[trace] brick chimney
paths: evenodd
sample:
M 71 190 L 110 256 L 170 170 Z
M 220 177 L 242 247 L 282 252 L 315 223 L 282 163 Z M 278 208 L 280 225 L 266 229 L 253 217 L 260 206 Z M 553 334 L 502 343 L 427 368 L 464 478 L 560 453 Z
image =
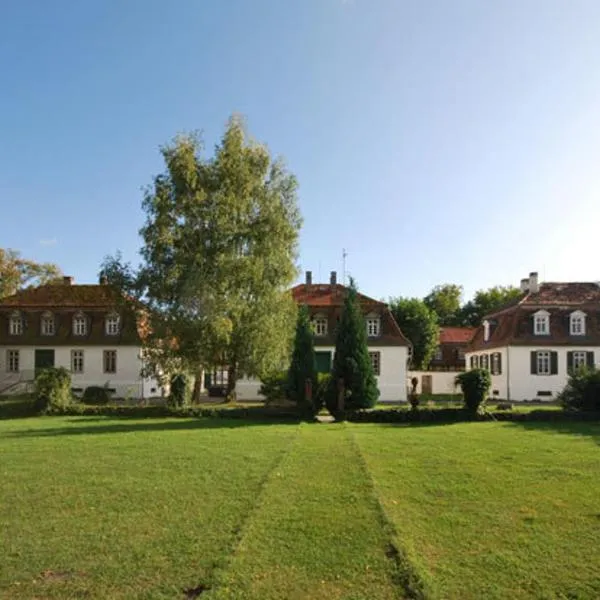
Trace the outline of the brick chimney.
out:
M 531 272 L 529 275 L 529 292 L 532 293 L 536 293 L 539 291 L 538 272 Z
M 527 292 L 529 288 L 529 278 L 522 278 L 520 284 L 520 288 L 521 292 Z
M 310 287 L 312 284 L 312 271 L 306 271 L 305 277 L 305 281 L 306 287 Z
M 69 286 L 73 284 L 73 279 L 75 279 L 71 276 L 63 276 L 63 284 Z

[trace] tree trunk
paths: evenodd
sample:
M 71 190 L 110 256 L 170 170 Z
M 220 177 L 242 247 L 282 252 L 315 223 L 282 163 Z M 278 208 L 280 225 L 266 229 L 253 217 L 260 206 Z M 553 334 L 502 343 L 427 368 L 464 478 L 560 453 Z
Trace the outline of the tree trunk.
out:
M 204 386 L 203 377 L 204 379 L 204 369 L 200 368 L 196 373 L 194 385 L 193 396 L 192 400 L 194 404 L 198 404 L 201 400 L 201 396 Z
M 228 378 L 226 392 L 226 402 L 236 402 L 236 394 L 237 372 L 237 366 L 233 361 L 228 368 Z

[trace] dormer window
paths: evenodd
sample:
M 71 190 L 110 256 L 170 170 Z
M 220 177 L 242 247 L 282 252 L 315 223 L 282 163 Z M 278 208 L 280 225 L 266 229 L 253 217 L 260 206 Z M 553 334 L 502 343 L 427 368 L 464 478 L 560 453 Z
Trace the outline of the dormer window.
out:
M 381 330 L 381 321 L 379 316 L 375 315 L 369 315 L 366 320 L 367 334 L 368 337 L 379 337 Z
M 312 322 L 314 335 L 317 337 L 323 337 L 327 335 L 328 329 L 328 322 L 326 317 L 316 315 Z
M 85 336 L 87 333 L 87 320 L 84 314 L 78 313 L 73 319 L 73 334 L 77 336 Z
M 120 330 L 120 318 L 118 314 L 111 314 L 107 316 L 105 323 L 105 331 L 107 335 L 118 335 Z
M 22 335 L 24 328 L 24 320 L 20 312 L 16 311 L 11 314 L 9 322 L 9 331 L 10 335 Z
M 540 310 L 534 314 L 534 335 L 550 335 L 550 314 L 544 310 Z
M 576 311 L 570 314 L 570 335 L 586 335 L 586 314 L 581 311 Z
M 484 342 L 488 342 L 489 341 L 490 333 L 490 322 L 484 319 L 483 324 L 484 338 Z
M 52 313 L 47 312 L 42 314 L 41 321 L 41 335 L 46 336 L 53 336 L 55 333 L 55 321 L 54 317 Z

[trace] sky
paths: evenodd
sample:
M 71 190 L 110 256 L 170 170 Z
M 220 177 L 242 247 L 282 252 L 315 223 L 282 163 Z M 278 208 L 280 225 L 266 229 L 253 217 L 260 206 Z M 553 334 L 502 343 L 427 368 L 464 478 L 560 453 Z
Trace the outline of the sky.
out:
M 299 267 L 313 272 L 315 280 L 327 281 L 331 270 L 342 272 L 342 250 L 347 249 L 346 272 L 355 277 L 362 292 L 373 297 L 424 296 L 435 285 L 448 282 L 463 284 L 466 299 L 480 288 L 517 283 L 534 270 L 546 281 L 600 280 L 597 239 L 600 235 L 600 8 L 599 0 L 451 0 L 127 0 L 1 0 L 0 11 L 0 247 L 15 248 L 31 259 L 55 262 L 79 283 L 95 282 L 102 257 L 117 250 L 136 264 L 139 259 L 142 190 L 164 168 L 158 148 L 182 131 L 200 130 L 210 155 L 232 113 L 244 114 L 252 136 L 267 144 L 274 156 L 282 156 L 299 181 L 299 204 L 304 219 L 300 243 Z

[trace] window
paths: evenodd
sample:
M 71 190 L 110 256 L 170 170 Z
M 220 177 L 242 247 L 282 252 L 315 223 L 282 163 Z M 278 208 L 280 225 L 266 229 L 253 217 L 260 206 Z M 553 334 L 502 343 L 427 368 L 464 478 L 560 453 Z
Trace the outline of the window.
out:
M 73 331 L 74 335 L 83 336 L 87 334 L 87 318 L 83 315 L 76 315 L 73 320 Z
M 24 328 L 24 323 L 23 318 L 19 312 L 16 312 L 11 315 L 9 323 L 9 329 L 10 335 L 22 335 Z
M 549 351 L 537 351 L 537 375 L 551 375 L 550 353 Z
M 465 351 L 463 348 L 459 348 L 458 350 L 457 348 L 457 356 L 458 360 L 463 361 L 465 360 Z
M 104 373 L 116 373 L 117 369 L 117 352 L 114 350 L 105 350 L 103 354 L 104 369 Z
M 84 352 L 81 350 L 72 350 L 71 353 L 71 371 L 74 373 L 84 373 Z
M 572 353 L 572 366 L 574 370 L 587 366 L 587 352 L 583 351 L 576 351 Z
M 13 373 L 18 373 L 20 370 L 20 355 L 19 350 L 7 350 L 7 371 Z
M 435 351 L 434 355 L 433 360 L 437 361 L 441 361 L 443 358 L 442 348 L 439 346 L 438 346 Z
M 120 319 L 119 315 L 115 314 L 110 314 L 106 319 L 105 326 L 105 330 L 107 335 L 118 335 L 120 328 Z
M 550 330 L 549 313 L 543 310 L 541 310 L 534 314 L 534 335 L 550 335 Z
M 491 353 L 491 375 L 500 375 L 502 371 L 501 370 L 501 355 L 499 352 Z
M 479 367 L 479 357 L 476 355 L 474 355 L 470 357 L 471 363 L 471 368 L 475 369 Z
M 326 317 L 315 317 L 313 320 L 313 329 L 315 336 L 319 337 L 323 337 L 327 335 L 328 325 Z
M 378 337 L 380 334 L 381 326 L 381 322 L 379 317 L 373 316 L 369 316 L 366 321 L 367 331 L 367 337 Z
M 480 368 L 483 369 L 488 369 L 489 367 L 489 358 L 487 354 L 484 354 L 480 356 Z
M 51 336 L 55 334 L 55 321 L 53 315 L 50 313 L 43 313 L 41 319 L 41 334 L 44 336 Z
M 570 335 L 585 335 L 586 331 L 586 326 L 585 321 L 586 315 L 582 311 L 576 311 L 570 314 Z
M 379 376 L 381 367 L 380 352 L 369 352 L 369 355 L 371 362 L 375 375 Z

